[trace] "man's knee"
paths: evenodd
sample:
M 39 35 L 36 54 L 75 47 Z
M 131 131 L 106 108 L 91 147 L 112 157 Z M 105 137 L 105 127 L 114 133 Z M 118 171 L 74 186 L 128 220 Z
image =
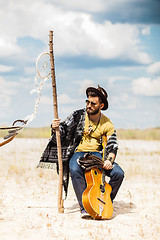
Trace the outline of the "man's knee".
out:
M 114 176 L 118 179 L 122 181 L 124 177 L 124 171 L 118 166 L 114 166 L 115 170 L 114 168 Z
M 69 167 L 70 169 L 70 173 L 73 174 L 77 172 L 78 170 L 78 169 L 77 165 L 70 165 Z
M 118 170 L 118 178 L 122 180 L 123 180 L 124 176 L 124 172 L 121 168 L 119 172 Z
M 82 170 L 80 166 L 79 166 L 77 162 L 73 162 L 75 163 L 71 162 L 73 163 L 69 165 L 69 166 L 71 177 L 76 176 L 78 176 L 82 174 Z

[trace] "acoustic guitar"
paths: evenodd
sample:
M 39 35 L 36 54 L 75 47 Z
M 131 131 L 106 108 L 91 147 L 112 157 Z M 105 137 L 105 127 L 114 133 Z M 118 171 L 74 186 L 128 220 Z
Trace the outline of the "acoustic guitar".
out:
M 113 213 L 113 207 L 112 202 L 110 196 L 112 188 L 111 187 L 105 180 L 105 175 L 103 171 L 98 168 L 93 167 L 91 170 L 85 172 L 85 176 L 87 184 L 87 187 L 83 193 L 82 198 L 83 205 L 86 211 L 95 219 L 110 219 Z M 105 154 L 102 156 L 105 157 Z

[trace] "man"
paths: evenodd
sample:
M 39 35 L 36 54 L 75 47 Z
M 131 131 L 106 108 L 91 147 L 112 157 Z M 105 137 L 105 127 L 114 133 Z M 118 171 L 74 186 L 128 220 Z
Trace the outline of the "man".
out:
M 46 162 L 55 162 L 55 142 L 56 142 L 54 133 L 56 128 L 60 127 L 62 147 L 62 156 L 64 167 L 64 176 L 65 176 L 68 176 L 66 170 L 69 162 L 69 168 L 73 186 L 80 208 L 82 218 L 88 216 L 83 206 L 82 199 L 82 194 L 86 188 L 85 173 L 84 169 L 79 165 L 77 161 L 80 157 L 84 157 L 85 153 L 90 153 L 99 157 L 102 158 L 102 137 L 104 134 L 107 138 L 107 145 L 105 149 L 106 155 L 106 159 L 104 159 L 104 163 L 103 167 L 106 175 L 110 178 L 109 184 L 111 185 L 112 189 L 111 196 L 111 200 L 113 201 L 123 180 L 124 174 L 123 170 L 120 167 L 115 161 L 115 158 L 117 153 L 118 145 L 116 136 L 116 132 L 112 123 L 110 119 L 103 114 L 102 114 L 101 110 L 106 110 L 108 107 L 108 96 L 106 92 L 103 88 L 98 85 L 98 88 L 91 87 L 87 88 L 86 93 L 87 97 L 86 104 L 86 109 L 77 110 L 67 118 L 64 122 L 60 123 L 60 119 L 54 119 L 52 123 L 52 127 L 53 131 L 52 139 L 50 143 L 47 147 L 42 156 L 40 163 L 40 168 Z M 64 187 L 66 182 L 66 189 L 68 184 L 65 177 L 64 178 Z

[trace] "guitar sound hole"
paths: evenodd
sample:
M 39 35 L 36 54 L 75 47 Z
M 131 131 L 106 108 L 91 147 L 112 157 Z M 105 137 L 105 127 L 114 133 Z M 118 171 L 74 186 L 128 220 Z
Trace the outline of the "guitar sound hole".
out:
M 94 171 L 95 175 L 99 174 L 97 172 L 97 171 Z
M 105 189 L 103 185 L 100 185 L 100 189 L 103 194 L 105 191 Z

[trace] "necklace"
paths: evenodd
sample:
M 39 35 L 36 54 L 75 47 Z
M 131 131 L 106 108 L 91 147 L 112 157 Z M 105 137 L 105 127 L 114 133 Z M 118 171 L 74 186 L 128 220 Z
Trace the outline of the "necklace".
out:
M 94 130 L 93 129 L 91 125 L 90 118 L 89 121 L 89 129 L 88 127 L 89 136 L 91 139 L 91 134 L 93 134 L 96 130 L 99 124 L 101 117 L 101 113 L 100 116 L 98 120 L 97 124 Z

